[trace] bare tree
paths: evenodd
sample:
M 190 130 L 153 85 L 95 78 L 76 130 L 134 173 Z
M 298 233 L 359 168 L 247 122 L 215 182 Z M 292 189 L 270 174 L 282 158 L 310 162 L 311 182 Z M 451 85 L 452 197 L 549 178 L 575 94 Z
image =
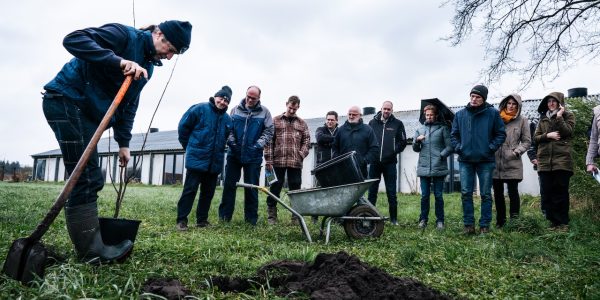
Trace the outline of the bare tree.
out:
M 600 0 L 481 0 L 448 0 L 442 5 L 452 5 L 455 9 L 452 34 L 445 38 L 454 46 L 459 45 L 471 35 L 474 27 L 480 30 L 484 35 L 485 57 L 491 63 L 481 73 L 487 83 L 498 79 L 507 73 L 518 73 L 522 78 L 521 88 L 526 88 L 535 78 L 552 80 L 558 78 L 560 73 L 581 61 L 593 61 L 600 53 Z M 526 61 L 517 58 L 526 56 Z M 523 55 L 525 50 L 529 56 Z

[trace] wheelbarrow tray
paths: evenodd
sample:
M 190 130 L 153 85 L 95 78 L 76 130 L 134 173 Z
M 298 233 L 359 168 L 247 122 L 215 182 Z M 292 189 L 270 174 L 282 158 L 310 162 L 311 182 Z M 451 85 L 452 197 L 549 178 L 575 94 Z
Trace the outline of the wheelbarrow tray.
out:
M 288 191 L 287 194 L 292 208 L 301 215 L 308 216 L 316 216 L 339 217 L 345 215 L 366 191 L 378 179 L 369 179 L 362 182 L 329 187 L 304 189 L 300 190 Z

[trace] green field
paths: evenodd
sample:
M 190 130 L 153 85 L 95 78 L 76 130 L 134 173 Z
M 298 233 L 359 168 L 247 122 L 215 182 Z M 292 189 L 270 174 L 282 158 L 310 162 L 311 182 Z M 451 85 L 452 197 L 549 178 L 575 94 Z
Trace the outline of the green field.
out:
M 572 209 L 570 231 L 566 233 L 549 231 L 539 209 L 539 197 L 522 196 L 521 218 L 509 224 L 502 230 L 493 229 L 488 235 L 462 236 L 462 213 L 459 194 L 445 195 L 447 229 L 441 232 L 434 229 L 431 220 L 436 218 L 431 211 L 429 228 L 423 231 L 417 229 L 420 201 L 417 195 L 399 195 L 399 226 L 387 225 L 380 239 L 349 240 L 340 226 L 333 226 L 329 245 L 318 239 L 317 225 L 308 224 L 315 242 L 309 245 L 299 227 L 290 225 L 290 214 L 280 209 L 280 224 L 268 227 L 265 219 L 266 207 L 264 194 L 260 194 L 259 225 L 253 228 L 243 222 L 243 191 L 239 191 L 234 218 L 231 223 L 218 223 L 217 212 L 221 190 L 217 190 L 210 212 L 211 227 L 181 232 L 175 230 L 176 205 L 182 186 L 129 186 L 120 217 L 143 220 L 132 257 L 123 264 L 96 267 L 76 262 L 62 213 L 42 240 L 67 258 L 67 262 L 47 268 L 45 279 L 28 288 L 0 274 L 0 299 L 7 299 L 140 298 L 141 287 L 148 278 L 166 277 L 179 279 L 198 298 L 206 299 L 273 298 L 275 294 L 267 288 L 244 294 L 224 294 L 206 285 L 212 275 L 252 276 L 261 265 L 279 259 L 312 261 L 319 252 L 335 253 L 342 250 L 359 257 L 362 261 L 398 277 L 412 277 L 453 297 L 474 299 L 489 298 L 558 299 L 600 299 L 600 227 L 590 211 Z M 13 240 L 28 235 L 43 217 L 62 188 L 61 184 L 39 183 L 0 183 L 0 256 L 4 259 Z M 100 215 L 112 216 L 115 194 L 112 186 L 106 186 L 99 201 Z M 378 209 L 388 215 L 384 194 L 379 194 Z M 190 219 L 192 224 L 195 219 L 193 212 Z

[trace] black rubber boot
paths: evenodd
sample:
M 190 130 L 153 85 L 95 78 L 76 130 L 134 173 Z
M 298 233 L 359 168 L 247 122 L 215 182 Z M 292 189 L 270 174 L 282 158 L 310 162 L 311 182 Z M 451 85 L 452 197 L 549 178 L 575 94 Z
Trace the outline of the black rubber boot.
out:
M 130 240 L 126 240 L 114 246 L 105 245 L 102 239 L 100 229 L 98 218 L 97 203 L 93 202 L 72 207 L 65 207 L 65 215 L 68 232 L 73 243 L 79 259 L 85 262 L 94 264 L 103 263 L 110 263 L 126 256 L 132 250 L 133 244 Z
M 397 225 L 397 206 L 390 206 L 389 209 L 390 221 L 395 225 Z

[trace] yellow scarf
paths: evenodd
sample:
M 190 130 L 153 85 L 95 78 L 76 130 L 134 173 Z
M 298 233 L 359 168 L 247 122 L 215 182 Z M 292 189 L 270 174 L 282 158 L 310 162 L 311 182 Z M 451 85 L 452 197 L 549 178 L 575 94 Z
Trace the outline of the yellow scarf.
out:
M 514 113 L 510 113 L 506 110 L 508 109 L 503 109 L 500 113 L 500 115 L 505 124 L 506 124 L 512 120 L 516 117 L 517 111 L 513 112 Z

